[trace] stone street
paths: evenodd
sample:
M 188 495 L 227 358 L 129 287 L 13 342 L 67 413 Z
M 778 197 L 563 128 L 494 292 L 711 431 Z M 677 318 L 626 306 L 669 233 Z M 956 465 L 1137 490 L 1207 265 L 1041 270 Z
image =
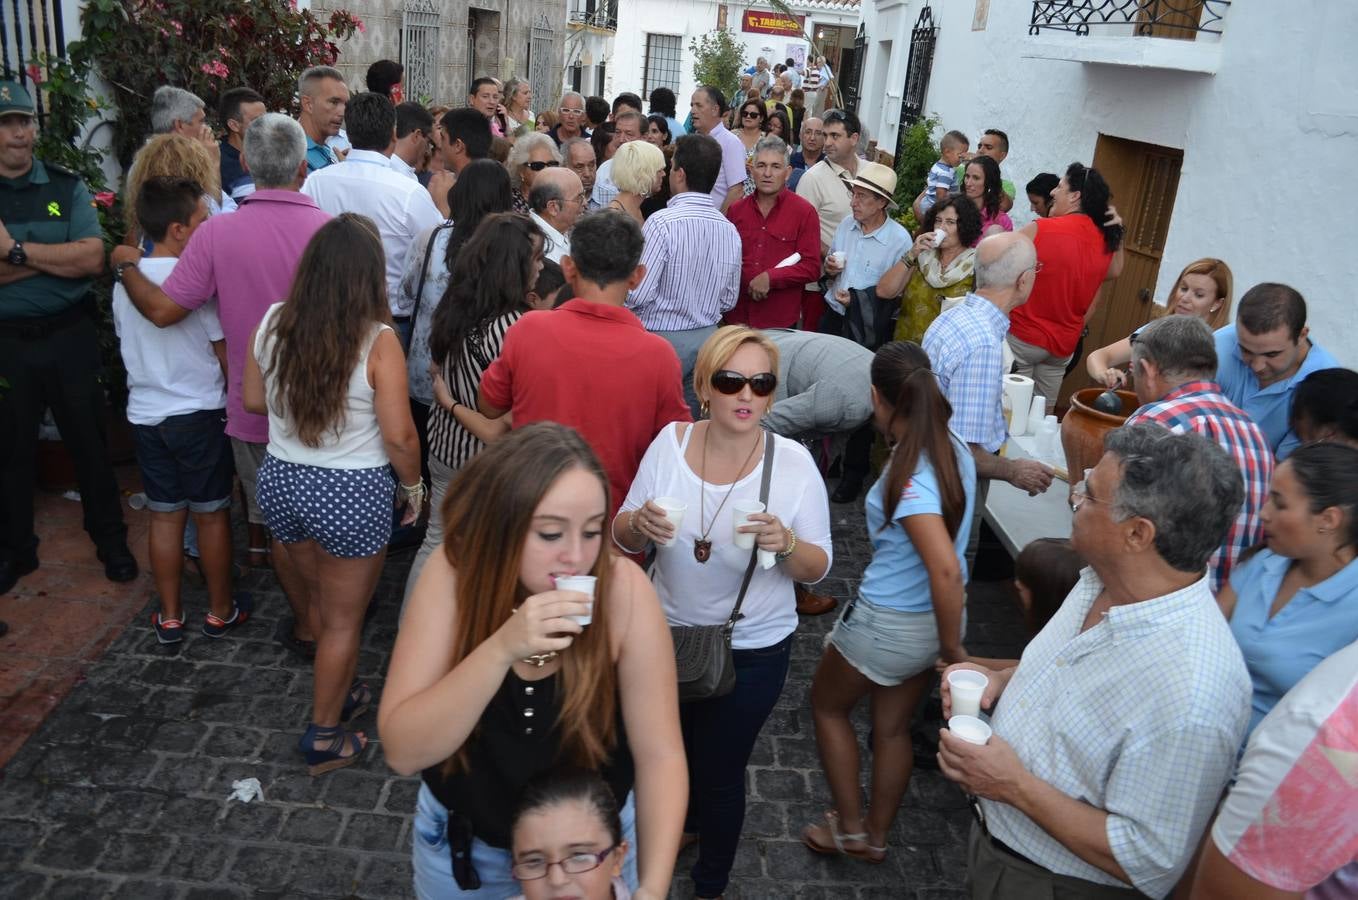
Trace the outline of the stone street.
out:
M 228 640 L 210 641 L 195 630 L 206 604 L 200 590 L 185 596 L 192 626 L 177 654 L 158 645 L 148 624 L 149 601 L 97 662 L 88 663 L 74 687 L 0 774 L 0 897 L 155 900 L 262 897 L 393 898 L 410 896 L 410 823 L 418 782 L 394 775 L 383 763 L 380 740 L 372 739 L 360 764 L 315 779 L 308 777 L 295 745 L 310 713 L 310 670 L 273 641 L 274 629 L 288 608 L 270 572 L 255 573 L 241 587 L 255 591 L 258 613 Z M 804 824 L 818 820 L 829 799 L 819 767 L 807 695 L 831 615 L 801 620 L 786 688 L 756 747 L 748 773 L 748 814 L 728 898 L 919 898 L 962 898 L 965 836 L 971 819 L 962 793 L 933 769 L 917 768 L 881 865 L 814 855 L 799 842 Z M 970 593 L 968 650 L 979 655 L 1016 655 L 1022 643 L 1022 624 L 1007 581 L 977 582 Z M 379 693 L 394 638 L 401 593 L 411 554 L 388 560 L 379 589 L 377 612 L 365 630 L 357 672 Z M 831 507 L 836 536 L 834 569 L 821 587 L 841 600 L 851 596 L 871 552 L 858 504 Z M 261 781 L 265 799 L 247 804 L 228 799 L 234 781 L 251 777 Z M 694 849 L 679 858 L 671 898 L 692 897 L 688 876 Z M 375 739 L 375 712 L 369 711 L 357 724 Z M 860 715 L 860 739 L 868 731 Z

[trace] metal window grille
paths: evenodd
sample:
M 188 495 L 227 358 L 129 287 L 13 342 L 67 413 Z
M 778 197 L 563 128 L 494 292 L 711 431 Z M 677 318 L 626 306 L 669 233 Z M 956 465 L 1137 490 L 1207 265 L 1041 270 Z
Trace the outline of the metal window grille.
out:
M 864 69 L 864 57 L 866 52 L 867 38 L 864 26 L 860 24 L 853 46 L 852 71 L 845 73 L 841 82 L 845 87 L 843 93 L 843 104 L 845 108 L 856 113 L 861 95 L 861 85 Z
M 34 0 L 10 0 L 8 13 L 0 4 L 0 64 L 3 68 L 3 77 L 17 80 L 27 88 L 33 97 L 40 122 L 46 118 L 44 98 L 39 86 L 34 84 L 26 70 L 31 60 L 41 52 L 56 57 L 65 57 L 66 49 L 61 3 L 53 0 L 42 0 L 35 4 Z
M 938 30 L 934 23 L 931 7 L 926 4 L 921 11 L 913 29 L 900 117 L 900 126 L 916 123 L 923 114 L 926 100 Z M 901 135 L 906 130 L 902 126 Z
M 432 0 L 408 0 L 403 11 L 401 54 L 404 68 L 405 95 L 416 102 L 437 96 L 437 73 L 440 33 L 438 9 Z
M 1117 26 L 1133 26 L 1133 33 L 1139 36 L 1165 37 L 1191 39 L 1198 33 L 1220 34 L 1223 20 L 1232 0 L 1034 0 L 1029 33 L 1035 36 L 1043 29 L 1071 32 L 1081 36 L 1091 34 L 1091 28 L 1100 28 L 1100 32 L 1116 31 Z
M 540 107 L 551 102 L 557 93 L 552 86 L 551 70 L 552 62 L 555 57 L 555 35 L 552 26 L 545 13 L 540 12 L 535 19 L 531 31 L 528 66 L 528 77 L 535 103 Z
M 647 97 L 654 88 L 667 87 L 678 92 L 681 84 L 682 37 L 677 35 L 647 34 L 642 95 Z

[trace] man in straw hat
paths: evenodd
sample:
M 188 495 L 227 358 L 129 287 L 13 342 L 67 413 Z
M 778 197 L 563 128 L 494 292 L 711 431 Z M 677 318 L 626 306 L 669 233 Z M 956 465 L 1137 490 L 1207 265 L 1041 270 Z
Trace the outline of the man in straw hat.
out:
M 881 312 L 871 291 L 885 271 L 910 249 L 912 240 L 905 228 L 888 217 L 888 209 L 896 207 L 892 199 L 896 186 L 896 175 L 890 167 L 877 163 L 860 163 L 850 184 L 850 216 L 839 223 L 824 264 L 828 281 L 824 310 L 819 325 L 820 332 L 851 337 L 873 350 L 881 342 L 876 336 L 891 333 L 875 321 Z M 850 437 L 842 466 L 842 477 L 831 498 L 836 503 L 847 503 L 856 499 L 868 474 L 873 431 L 870 423 L 861 427 Z M 867 304 L 850 314 L 852 303 Z M 865 295 L 853 296 L 853 291 L 867 291 Z

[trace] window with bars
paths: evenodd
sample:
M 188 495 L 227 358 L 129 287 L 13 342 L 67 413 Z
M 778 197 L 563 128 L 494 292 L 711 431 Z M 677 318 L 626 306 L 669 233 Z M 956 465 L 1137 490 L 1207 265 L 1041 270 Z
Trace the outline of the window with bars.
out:
M 681 80 L 682 37 L 678 35 L 647 34 L 642 96 L 648 96 L 653 89 L 660 87 L 667 87 L 677 92 L 680 88 Z

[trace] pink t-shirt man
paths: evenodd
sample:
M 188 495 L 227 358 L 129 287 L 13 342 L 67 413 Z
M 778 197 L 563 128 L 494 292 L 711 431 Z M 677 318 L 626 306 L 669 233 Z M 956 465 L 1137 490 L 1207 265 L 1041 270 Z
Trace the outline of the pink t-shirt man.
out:
M 177 305 L 193 311 L 216 296 L 228 357 L 227 412 L 226 434 L 243 442 L 268 443 L 268 416 L 247 413 L 242 406 L 241 385 L 250 336 L 271 304 L 287 299 L 301 255 L 314 234 L 332 217 L 306 196 L 292 190 L 260 189 L 243 200 L 236 214 L 209 218 L 194 232 L 171 276 L 160 287 Z

